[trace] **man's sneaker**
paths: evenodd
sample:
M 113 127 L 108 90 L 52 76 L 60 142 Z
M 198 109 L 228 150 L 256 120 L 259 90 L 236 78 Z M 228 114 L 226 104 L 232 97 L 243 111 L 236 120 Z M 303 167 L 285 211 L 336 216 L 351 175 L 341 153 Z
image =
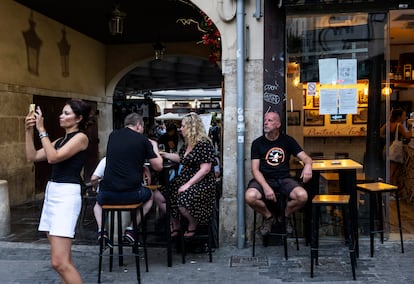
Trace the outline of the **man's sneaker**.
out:
M 104 230 L 103 234 L 104 242 L 104 246 L 106 246 L 112 248 L 113 248 L 113 246 L 112 242 L 109 238 L 106 230 L 105 232 Z M 97 237 L 98 243 L 100 243 L 101 237 L 101 232 L 98 232 L 98 236 Z
M 266 236 L 271 232 L 272 226 L 273 225 L 275 220 L 274 220 L 273 216 L 272 216 L 267 219 L 264 219 L 262 225 L 259 229 L 262 236 Z
M 135 240 L 135 236 L 133 230 L 127 229 L 124 231 L 123 238 L 123 242 L 129 244 L 134 244 Z

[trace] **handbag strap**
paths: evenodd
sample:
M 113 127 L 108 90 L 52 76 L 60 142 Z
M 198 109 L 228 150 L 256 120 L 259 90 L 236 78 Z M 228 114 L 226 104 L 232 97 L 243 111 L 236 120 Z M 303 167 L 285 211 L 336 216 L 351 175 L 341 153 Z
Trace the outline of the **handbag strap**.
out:
M 399 124 L 398 122 L 395 130 L 395 137 L 394 141 L 398 141 L 399 126 L 400 122 Z

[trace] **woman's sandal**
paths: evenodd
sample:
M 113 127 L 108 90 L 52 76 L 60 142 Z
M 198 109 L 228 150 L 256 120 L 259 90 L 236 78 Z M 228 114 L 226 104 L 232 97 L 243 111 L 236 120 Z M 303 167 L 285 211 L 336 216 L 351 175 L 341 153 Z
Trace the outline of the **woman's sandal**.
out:
M 187 230 L 184 234 L 184 238 L 189 239 L 193 238 L 195 236 L 196 230 L 196 229 L 192 230 Z
M 172 237 L 177 237 L 179 235 L 180 229 L 175 229 L 171 231 L 171 237 L 174 238 Z

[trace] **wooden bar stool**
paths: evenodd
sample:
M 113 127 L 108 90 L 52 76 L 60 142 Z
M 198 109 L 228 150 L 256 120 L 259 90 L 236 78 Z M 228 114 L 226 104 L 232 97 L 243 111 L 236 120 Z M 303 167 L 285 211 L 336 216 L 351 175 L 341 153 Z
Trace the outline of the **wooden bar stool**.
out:
M 350 195 L 316 195 L 312 200 L 311 240 L 311 278 L 313 278 L 314 272 L 314 264 L 318 265 L 319 247 L 319 226 L 320 206 L 338 206 L 342 207 L 343 211 L 343 216 L 344 222 L 347 226 L 346 230 L 343 231 L 349 236 L 346 236 L 346 240 L 348 243 L 351 262 L 352 271 L 353 279 L 356 280 L 355 270 L 356 262 L 355 244 L 353 238 L 353 233 L 351 229 L 353 220 L 351 220 L 350 215 Z
M 105 228 L 105 222 L 109 214 L 110 216 L 110 233 L 109 237 L 113 242 L 113 246 L 117 246 L 118 248 L 119 266 L 123 266 L 123 256 L 126 256 L 123 251 L 123 247 L 132 247 L 132 253 L 135 257 L 137 280 L 141 284 L 139 256 L 139 243 L 138 238 L 140 234 L 136 218 L 138 210 L 140 210 L 141 220 L 140 224 L 143 242 L 142 243 L 144 250 L 144 257 L 146 266 L 146 270 L 148 273 L 148 263 L 146 243 L 145 220 L 143 212 L 143 203 L 136 203 L 138 204 L 118 205 L 102 205 L 102 217 L 101 222 L 103 228 Z M 130 214 L 133 225 L 135 240 L 133 244 L 129 244 L 123 243 L 122 216 L 122 212 L 126 212 L 130 212 Z M 99 244 L 99 260 L 98 283 L 101 283 L 102 258 L 104 255 L 104 231 L 102 228 L 101 233 L 101 236 Z M 113 255 L 114 257 L 113 247 L 109 247 L 109 251 L 109 271 L 112 271 L 113 263 Z M 115 213 L 117 213 L 117 242 L 114 242 Z
M 288 260 L 287 237 L 288 239 L 287 225 L 284 212 L 287 205 L 287 200 L 279 194 L 277 194 L 277 200 L 281 202 L 277 202 L 279 209 L 281 227 L 283 228 L 283 232 L 271 232 L 265 237 L 281 237 L 284 247 L 284 251 L 285 259 Z M 256 234 L 256 226 L 257 214 L 254 210 L 253 222 L 252 243 L 252 256 L 255 257 Z M 296 227 L 296 217 L 294 212 L 291 217 L 293 225 L 293 235 L 295 236 L 296 246 L 297 250 L 299 250 L 299 244 L 297 232 Z
M 374 254 L 374 237 L 375 233 L 380 233 L 381 244 L 384 240 L 383 216 L 382 214 L 383 210 L 382 192 L 383 193 L 387 192 L 391 193 L 395 193 L 396 206 L 398 219 L 399 229 L 401 245 L 401 252 L 404 253 L 404 249 L 402 228 L 400 210 L 398 191 L 398 187 L 390 184 L 379 182 L 372 183 L 357 184 L 357 188 L 361 191 L 369 194 L 369 202 L 370 210 L 369 214 L 370 224 L 370 254 L 372 258 Z M 375 229 L 375 220 L 377 209 L 379 210 L 378 218 L 379 220 L 379 230 Z

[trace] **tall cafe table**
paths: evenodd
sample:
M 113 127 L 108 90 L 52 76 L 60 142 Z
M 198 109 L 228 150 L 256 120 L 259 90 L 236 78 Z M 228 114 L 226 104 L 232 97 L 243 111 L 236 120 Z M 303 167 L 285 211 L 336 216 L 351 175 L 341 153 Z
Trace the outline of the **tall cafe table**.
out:
M 171 211 L 170 188 L 169 189 L 170 183 L 170 177 L 171 171 L 175 170 L 177 163 L 164 159 L 163 164 L 163 168 L 158 176 L 159 178 L 158 184 L 165 187 L 164 196 L 166 203 L 166 210 L 165 214 L 166 222 L 166 235 L 167 257 L 167 263 L 168 267 L 172 267 L 172 242 L 170 222 Z M 149 234 L 149 232 L 146 233 Z
M 310 240 L 311 212 L 311 201 L 315 195 L 319 194 L 320 184 L 319 186 L 320 173 L 325 171 L 334 172 L 338 172 L 339 180 L 340 193 L 350 195 L 350 218 L 355 221 L 351 229 L 353 233 L 356 248 L 355 248 L 357 258 L 359 255 L 358 226 L 357 217 L 358 219 L 357 194 L 356 182 L 357 170 L 364 168 L 361 164 L 351 159 L 328 159 L 324 160 L 313 160 L 312 167 L 312 179 L 304 185 L 308 193 L 308 201 L 304 209 L 306 213 L 304 217 L 304 229 L 306 244 L 309 244 Z M 345 223 L 350 220 L 344 220 Z
M 161 176 L 160 178 L 165 187 L 165 196 L 164 196 L 166 200 L 166 216 L 167 248 L 167 261 L 168 267 L 172 267 L 172 242 L 170 222 L 171 209 L 170 190 L 169 185 L 170 187 L 170 173 L 177 165 L 178 164 L 164 159 L 163 165 L 163 169 L 161 172 Z

